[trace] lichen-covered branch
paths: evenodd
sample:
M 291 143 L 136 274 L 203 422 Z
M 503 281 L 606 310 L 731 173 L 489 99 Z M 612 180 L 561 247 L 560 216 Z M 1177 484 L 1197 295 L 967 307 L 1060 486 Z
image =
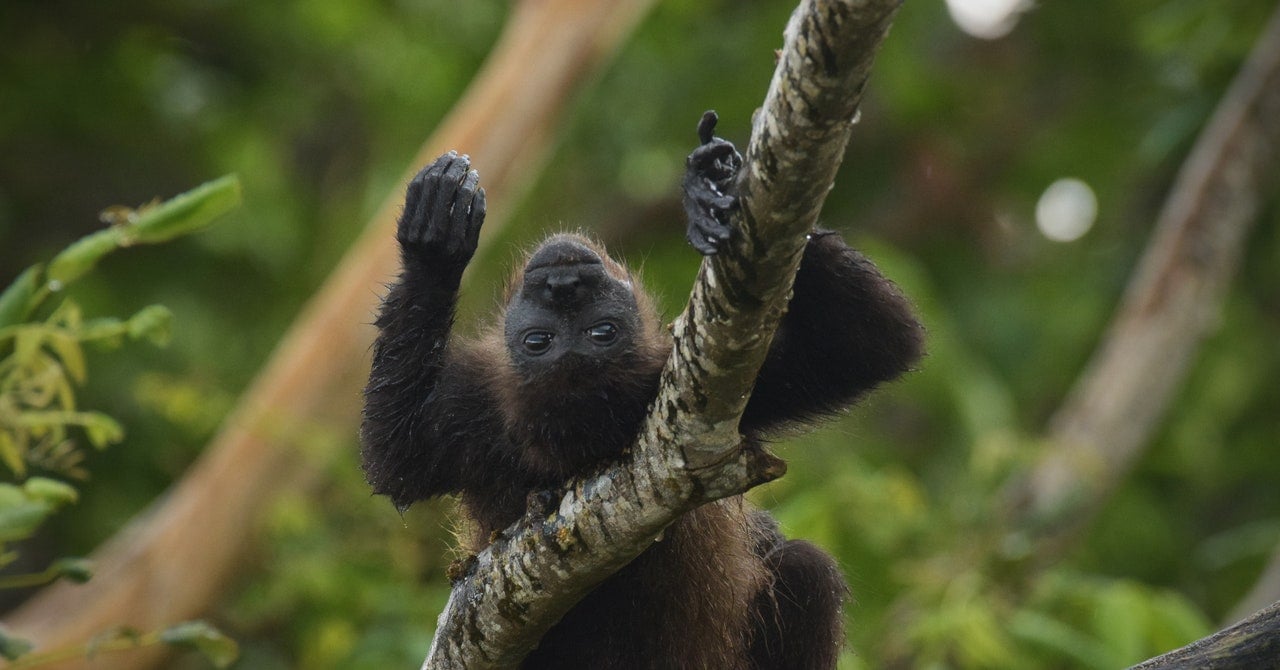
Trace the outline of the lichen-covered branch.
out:
M 676 345 L 663 373 L 660 391 L 629 461 L 591 480 L 577 483 L 558 504 L 531 504 L 529 514 L 467 565 L 455 584 L 423 668 L 494 668 L 514 666 L 531 650 L 543 633 L 592 587 L 646 549 L 668 524 L 697 505 L 741 492 L 783 474 L 784 464 L 761 451 L 740 449 L 737 425 L 750 389 L 783 312 L 808 231 L 813 227 L 842 157 L 873 58 L 901 1 L 803 0 L 786 28 L 784 49 L 763 109 L 757 114 L 739 185 L 742 202 L 740 233 L 724 251 L 703 264 L 688 307 L 672 327 Z
M 1181 648 L 1134 666 L 1130 670 L 1165 670 L 1211 668 L 1218 670 L 1249 670 L 1261 668 L 1274 668 L 1280 665 L 1280 602 L 1276 602 L 1233 626 Z
M 786 41 L 762 109 L 757 112 L 738 185 L 742 206 L 741 233 L 727 249 L 703 264 L 687 310 L 675 323 L 676 357 L 689 365 L 669 365 L 658 406 L 684 409 L 671 416 L 668 424 L 680 432 L 686 457 L 693 468 L 722 461 L 736 437 L 737 421 L 785 306 L 807 234 L 814 226 L 845 151 L 875 53 L 902 1 L 863 2 L 805 0 L 793 14 L 785 30 Z

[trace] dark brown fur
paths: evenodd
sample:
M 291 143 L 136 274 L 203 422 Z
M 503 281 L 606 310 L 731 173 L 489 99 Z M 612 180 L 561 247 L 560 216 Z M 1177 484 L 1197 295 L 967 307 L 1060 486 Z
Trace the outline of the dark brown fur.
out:
M 465 158 L 450 154 L 425 169 L 410 186 L 399 234 L 405 270 L 382 304 L 362 430 L 364 469 L 375 491 L 389 496 L 400 507 L 437 495 L 459 494 L 471 529 L 464 539 L 466 550 L 481 551 L 492 535 L 522 517 L 530 492 L 557 488 L 625 457 L 657 388 L 671 343 L 648 297 L 624 266 L 613 261 L 598 244 L 579 236 L 557 235 L 535 249 L 512 278 L 501 323 L 474 343 L 450 338 L 456 291 L 484 214 L 484 199 Z M 522 666 L 530 668 L 833 668 L 842 642 L 841 606 L 848 590 L 832 559 L 809 543 L 785 540 L 772 518 L 735 497 L 701 507 L 675 522 L 653 546 L 593 591 L 550 630 Z M 842 410 L 876 385 L 901 373 L 921 354 L 921 331 L 903 297 L 868 261 L 832 233 L 813 233 L 795 282 L 794 296 L 740 423 L 745 442 L 755 449 L 770 432 Z

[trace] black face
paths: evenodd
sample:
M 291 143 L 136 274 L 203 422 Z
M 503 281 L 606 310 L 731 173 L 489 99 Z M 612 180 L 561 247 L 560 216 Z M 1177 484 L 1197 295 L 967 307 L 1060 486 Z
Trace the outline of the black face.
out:
M 556 237 L 541 246 L 526 265 L 523 281 L 507 308 L 504 333 L 511 359 L 526 379 L 531 381 L 548 375 L 589 374 L 633 349 L 640 322 L 631 285 L 608 274 L 603 260 L 593 249 L 570 237 Z

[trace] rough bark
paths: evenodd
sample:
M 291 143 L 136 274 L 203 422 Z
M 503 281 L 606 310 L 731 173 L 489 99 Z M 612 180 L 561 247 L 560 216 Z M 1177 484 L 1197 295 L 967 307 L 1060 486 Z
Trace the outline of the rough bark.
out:
M 1130 670 L 1254 670 L 1280 667 L 1280 602 L 1276 602 L 1235 625 L 1181 648 L 1134 666 Z
M 663 372 L 660 391 L 629 462 L 572 487 L 555 509 L 536 509 L 479 555 L 453 589 L 423 668 L 499 668 L 517 665 L 549 627 L 598 582 L 638 555 L 678 516 L 702 503 L 742 492 L 783 474 L 784 463 L 762 452 L 740 449 L 737 422 L 786 303 L 807 233 L 813 226 L 843 155 L 872 61 L 901 0 L 804 0 L 787 26 L 783 51 L 764 106 L 756 117 L 739 184 L 742 201 L 741 231 L 729 248 L 703 263 L 688 306 L 672 327 L 676 344 Z
M 1041 554 L 1053 555 L 1073 531 L 1081 527 L 1128 473 L 1141 454 L 1184 379 L 1201 342 L 1217 326 L 1220 309 L 1250 229 L 1280 170 L 1280 14 L 1278 10 L 1198 139 L 1172 187 L 1147 248 L 1100 346 L 1064 403 L 1051 420 L 1048 433 L 1050 448 L 1011 497 L 1016 519 L 1033 538 Z
M 403 197 L 399 192 L 388 198 L 364 233 L 297 319 L 223 428 L 179 484 L 93 554 L 96 576 L 84 586 L 61 582 L 42 591 L 4 620 L 5 628 L 47 650 L 88 641 L 94 634 L 123 625 L 147 631 L 206 613 L 220 600 L 252 543 L 257 519 L 276 496 L 299 487 L 316 461 L 316 449 L 299 449 L 296 436 L 322 429 L 353 436 L 359 392 L 367 371 L 372 319 L 380 290 L 399 263 L 393 230 Z M 651 5 L 653 0 L 527 0 L 516 5 L 492 54 L 468 91 L 420 150 L 406 171 L 406 180 L 422 165 L 449 148 L 466 149 L 485 169 L 486 189 L 497 206 L 489 210 L 488 234 L 501 227 L 518 190 L 533 179 L 550 148 L 551 130 L 575 91 L 612 54 Z M 98 656 L 94 668 L 140 668 L 156 663 L 163 651 L 155 649 Z

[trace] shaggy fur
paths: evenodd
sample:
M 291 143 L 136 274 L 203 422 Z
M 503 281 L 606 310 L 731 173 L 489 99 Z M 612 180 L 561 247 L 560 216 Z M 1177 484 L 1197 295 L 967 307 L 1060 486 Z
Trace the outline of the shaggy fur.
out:
M 472 529 L 465 549 L 479 552 L 492 534 L 523 516 L 529 492 L 558 488 L 624 457 L 656 392 L 659 372 L 672 346 L 647 296 L 625 267 L 609 258 L 602 247 L 580 236 L 557 235 L 538 247 L 512 279 L 501 324 L 474 343 L 450 337 L 458 285 L 484 217 L 484 196 L 466 159 L 450 153 L 423 170 L 410 186 L 398 234 L 404 268 L 382 305 L 362 429 L 362 458 L 369 483 L 403 509 L 417 500 L 458 493 Z M 767 514 L 735 498 L 700 507 L 673 524 L 659 541 L 590 594 L 546 634 L 524 668 L 833 668 L 842 642 L 841 606 L 848 590 L 832 559 L 809 543 L 785 540 Z M 832 233 L 812 234 L 795 283 L 794 295 L 740 423 L 746 444 L 758 445 L 768 433 L 844 409 L 873 387 L 904 372 L 920 356 L 922 333 L 902 295 L 873 265 Z M 686 183 L 686 207 L 692 215 L 724 216 L 723 175 L 712 174 L 695 151 Z M 717 222 L 698 221 L 703 246 L 714 243 Z M 714 203 L 688 186 L 702 178 Z

